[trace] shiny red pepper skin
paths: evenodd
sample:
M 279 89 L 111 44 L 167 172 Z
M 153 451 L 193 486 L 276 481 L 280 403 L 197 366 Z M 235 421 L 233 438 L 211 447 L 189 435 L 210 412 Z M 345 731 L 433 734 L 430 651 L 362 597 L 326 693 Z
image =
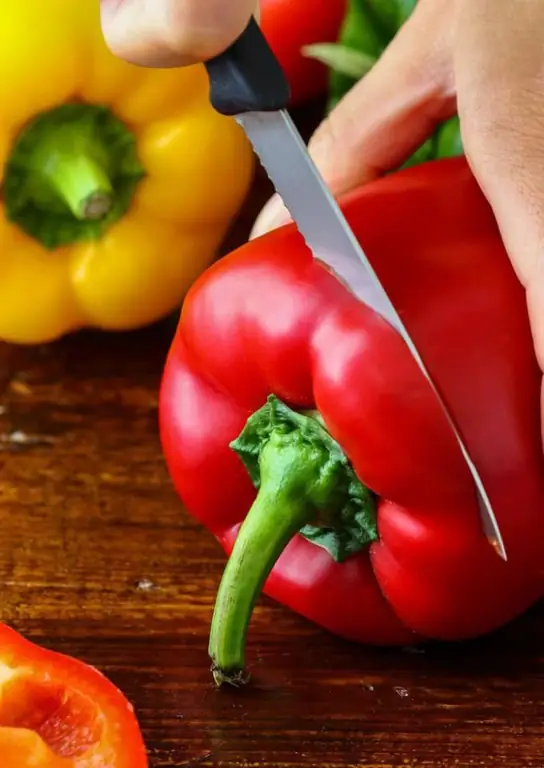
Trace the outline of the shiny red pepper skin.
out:
M 340 565 L 326 551 L 296 535 L 276 563 L 264 592 L 332 632 L 359 641 L 380 644 L 406 643 L 420 636 L 447 640 L 467 638 L 493 630 L 523 612 L 544 593 L 544 465 L 539 422 L 541 376 L 533 350 L 524 295 L 502 245 L 494 219 L 464 159 L 456 158 L 407 169 L 364 187 L 342 202 L 348 219 L 405 322 L 454 413 L 488 489 L 505 539 L 509 560 L 503 563 L 482 535 L 471 479 L 440 409 L 402 342 L 384 321 L 353 298 L 341 284 L 312 259 L 293 225 L 251 242 L 215 265 L 197 282 L 188 296 L 165 369 L 160 400 L 160 424 L 165 455 L 173 481 L 187 508 L 231 551 L 238 528 L 256 494 L 241 461 L 229 447 L 249 416 L 273 392 L 293 408 L 318 408 L 331 435 L 342 445 L 361 481 L 379 494 L 378 521 L 380 541 Z
M 328 85 L 329 72 L 325 65 L 305 55 L 302 49 L 306 46 L 314 43 L 335 42 L 338 38 L 340 30 L 347 8 L 346 0 L 261 0 L 260 9 L 260 25 L 269 43 L 282 66 L 291 86 L 291 105 L 298 105 L 325 93 Z
M 0 767 L 5 768 L 148 768 L 146 749 L 133 708 L 121 692 L 97 670 L 81 661 L 43 648 L 25 639 L 11 628 L 0 624 Z

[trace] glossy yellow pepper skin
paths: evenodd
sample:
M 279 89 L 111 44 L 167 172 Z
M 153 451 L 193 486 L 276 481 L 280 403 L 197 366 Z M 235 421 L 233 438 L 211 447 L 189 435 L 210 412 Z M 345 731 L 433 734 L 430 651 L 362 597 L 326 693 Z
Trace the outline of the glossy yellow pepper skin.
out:
M 44 343 L 81 327 L 126 330 L 151 323 L 178 307 L 191 283 L 211 262 L 250 185 L 254 163 L 251 147 L 235 120 L 218 115 L 208 102 L 208 77 L 201 65 L 177 70 L 148 70 L 119 61 L 107 49 L 100 31 L 99 0 L 0 0 L 0 181 L 4 187 L 0 211 L 0 339 L 19 344 Z M 53 205 L 77 227 L 100 226 L 100 209 L 104 196 L 94 194 L 93 205 L 80 205 L 70 177 L 59 187 L 55 182 L 42 215 L 54 242 L 45 244 L 16 219 L 7 202 L 10 194 L 16 208 L 22 196 L 21 174 L 32 182 L 50 156 L 48 146 L 30 164 L 32 170 L 17 168 L 17 143 L 34 119 L 63 105 L 99 105 L 115 118 L 132 141 L 140 172 L 124 211 L 100 231 L 64 242 L 48 217 L 48 204 Z M 104 141 L 98 156 L 106 158 L 105 186 L 112 150 Z M 54 127 L 48 135 L 61 152 L 72 142 L 58 139 Z M 75 172 L 74 149 L 63 167 L 69 176 Z M 106 203 L 115 203 L 115 183 L 105 195 Z M 85 169 L 75 185 L 90 185 Z M 63 190 L 74 205 L 65 204 Z M 39 184 L 50 183 L 44 175 Z

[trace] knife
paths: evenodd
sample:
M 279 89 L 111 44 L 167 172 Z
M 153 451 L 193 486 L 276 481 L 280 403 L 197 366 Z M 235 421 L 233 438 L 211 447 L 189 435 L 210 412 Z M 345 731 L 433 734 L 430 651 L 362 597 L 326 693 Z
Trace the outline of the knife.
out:
M 435 394 L 450 425 L 474 481 L 483 532 L 500 557 L 507 559 L 506 549 L 489 497 L 476 467 L 453 419 L 406 328 L 308 152 L 305 144 L 287 111 L 290 95 L 289 85 L 283 71 L 254 18 L 252 18 L 242 35 L 224 52 L 205 63 L 210 81 L 210 98 L 212 105 L 219 113 L 234 117 L 243 128 L 268 175 L 315 258 L 333 272 L 360 301 L 375 311 L 399 333 Z

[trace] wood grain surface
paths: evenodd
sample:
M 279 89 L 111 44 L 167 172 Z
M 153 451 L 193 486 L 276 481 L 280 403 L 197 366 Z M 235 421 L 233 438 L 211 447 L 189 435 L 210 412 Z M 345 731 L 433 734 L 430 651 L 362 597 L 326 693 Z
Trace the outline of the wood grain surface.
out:
M 544 613 L 541 605 L 499 633 L 476 642 L 422 649 L 376 650 L 337 640 L 268 599 L 261 599 L 251 627 L 248 652 L 254 681 L 245 691 L 214 690 L 209 672 L 207 638 L 214 597 L 225 559 L 218 545 L 184 510 L 172 488 L 162 458 L 157 431 L 157 390 L 162 366 L 174 328 L 174 319 L 133 334 L 82 333 L 48 346 L 25 350 L 0 345 L 0 579 L 3 587 L 2 620 L 46 646 L 79 657 L 103 670 L 134 703 L 148 746 L 152 766 L 282 767 L 309 766 L 384 768 L 544 768 Z M 257 207 L 267 192 L 263 186 L 251 203 Z

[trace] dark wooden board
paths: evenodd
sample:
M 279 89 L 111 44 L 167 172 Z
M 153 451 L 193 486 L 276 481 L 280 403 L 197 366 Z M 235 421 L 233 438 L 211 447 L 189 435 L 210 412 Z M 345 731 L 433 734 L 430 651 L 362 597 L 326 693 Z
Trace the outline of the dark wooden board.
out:
M 422 651 L 369 649 L 337 640 L 268 599 L 261 600 L 250 633 L 248 653 L 254 678 L 246 691 L 215 691 L 208 672 L 207 637 L 214 597 L 225 559 L 218 545 L 184 511 L 171 486 L 161 454 L 157 431 L 157 387 L 174 326 L 172 319 L 148 330 L 124 335 L 81 334 L 41 348 L 21 349 L 0 345 L 0 574 L 3 591 L 1 619 L 44 645 L 79 657 L 103 670 L 134 702 L 149 749 L 151 766 L 277 767 L 313 766 L 383 768 L 544 768 L 544 614 L 541 605 L 496 635 L 457 646 L 434 646 Z

